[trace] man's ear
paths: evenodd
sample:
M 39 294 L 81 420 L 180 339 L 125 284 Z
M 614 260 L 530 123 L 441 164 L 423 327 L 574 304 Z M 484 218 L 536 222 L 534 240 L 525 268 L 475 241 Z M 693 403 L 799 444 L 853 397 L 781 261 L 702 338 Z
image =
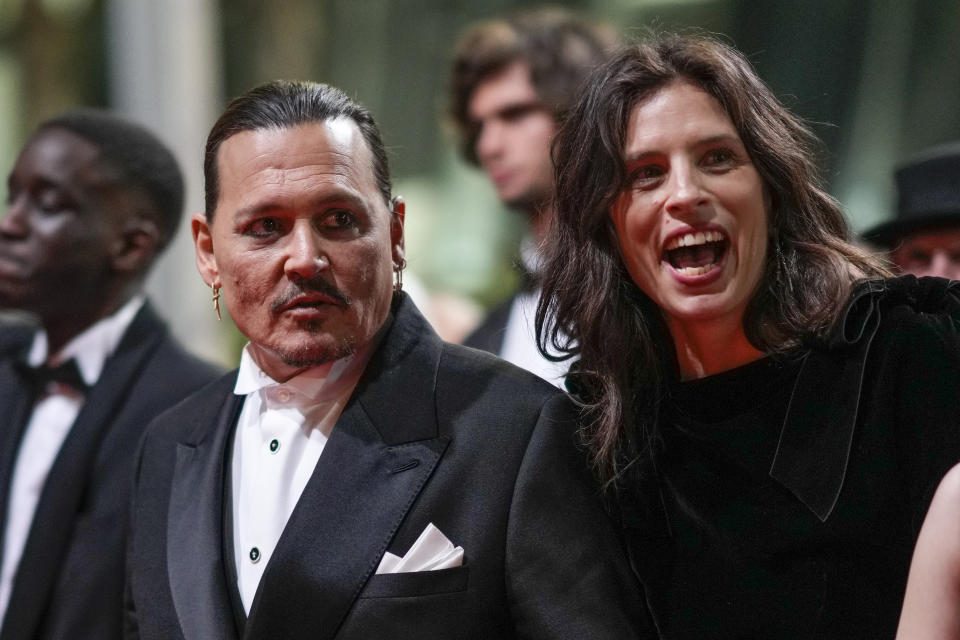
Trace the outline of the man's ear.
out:
M 212 232 L 203 212 L 192 214 L 191 221 L 191 231 L 194 242 L 197 267 L 205 283 L 212 287 L 221 285 L 220 275 L 214 254 Z
M 155 221 L 145 217 L 134 216 L 125 221 L 118 235 L 114 240 L 110 248 L 110 255 L 111 265 L 114 271 L 132 273 L 145 271 L 157 254 L 161 240 L 161 233 Z
M 405 203 L 402 196 L 393 196 L 391 203 L 390 230 L 391 236 L 392 256 L 394 263 L 399 264 L 403 261 L 405 252 L 404 237 Z

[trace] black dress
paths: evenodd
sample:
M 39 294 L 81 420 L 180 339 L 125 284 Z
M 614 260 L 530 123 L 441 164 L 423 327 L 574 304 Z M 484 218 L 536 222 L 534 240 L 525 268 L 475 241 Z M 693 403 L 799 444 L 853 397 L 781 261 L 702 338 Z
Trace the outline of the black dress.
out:
M 895 632 L 913 546 L 932 494 L 941 476 L 960 459 L 960 283 L 908 277 L 860 286 L 854 293 L 844 322 L 830 341 L 810 346 L 792 357 L 768 357 L 727 372 L 691 382 L 669 384 L 661 415 L 658 444 L 640 479 L 618 495 L 632 563 L 647 592 L 648 605 L 663 638 L 892 638 Z

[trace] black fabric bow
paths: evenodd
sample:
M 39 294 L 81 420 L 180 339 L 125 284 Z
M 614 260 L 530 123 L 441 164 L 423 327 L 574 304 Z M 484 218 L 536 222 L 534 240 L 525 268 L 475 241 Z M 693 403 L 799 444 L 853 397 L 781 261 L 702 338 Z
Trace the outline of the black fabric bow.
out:
M 859 409 L 860 396 L 868 354 L 882 316 L 895 306 L 906 306 L 919 313 L 932 314 L 928 320 L 944 323 L 949 331 L 956 331 L 960 325 L 960 282 L 928 277 L 918 278 L 908 275 L 896 278 L 864 282 L 857 286 L 851 294 L 847 308 L 833 334 L 808 353 L 796 381 L 770 476 L 790 490 L 824 522 L 832 512 L 843 485 Z
M 829 338 L 814 342 L 816 346 L 829 349 L 847 348 L 872 337 L 882 311 L 896 306 L 906 306 L 920 313 L 938 315 L 955 330 L 960 330 L 960 281 L 952 281 L 940 278 L 905 275 L 900 277 L 862 282 L 851 292 L 846 308 L 837 327 Z
M 24 380 L 38 393 L 42 392 L 50 382 L 57 382 L 68 386 L 82 393 L 86 393 L 90 389 L 81 374 L 75 359 L 69 359 L 56 366 L 42 365 L 38 367 L 32 367 L 23 362 L 17 363 L 17 369 Z

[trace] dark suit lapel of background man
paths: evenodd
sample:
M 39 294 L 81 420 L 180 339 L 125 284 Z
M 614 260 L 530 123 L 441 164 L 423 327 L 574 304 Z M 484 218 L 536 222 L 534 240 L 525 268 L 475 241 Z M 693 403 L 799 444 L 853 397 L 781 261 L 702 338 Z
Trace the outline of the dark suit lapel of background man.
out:
M 205 157 L 207 208 L 192 221 L 200 273 L 249 340 L 238 370 L 157 420 L 147 433 L 136 477 L 127 597 L 127 637 L 148 639 L 307 638 L 629 638 L 642 634 L 637 588 L 575 440 L 576 413 L 568 399 L 547 383 L 488 354 L 442 342 L 402 291 L 404 202 L 392 196 L 384 146 L 370 113 L 333 87 L 309 83 L 274 82 L 254 89 L 232 102 L 210 132 Z
M 108 639 L 121 637 L 125 535 L 134 453 L 144 428 L 157 414 L 215 378 L 217 370 L 182 351 L 140 291 L 149 268 L 170 239 L 182 215 L 183 182 L 172 154 L 145 129 L 101 111 L 74 111 L 44 122 L 26 143 L 8 177 L 8 210 L 0 222 L 0 309 L 25 311 L 40 323 L 37 330 L 14 326 L 0 328 L 0 444 L 0 533 L 3 543 L 0 564 L 0 640 L 36 638 Z
M 523 12 L 507 18 L 490 20 L 472 26 L 461 39 L 453 58 L 451 116 L 461 135 L 461 151 L 466 161 L 483 169 L 503 204 L 523 215 L 528 224 L 520 249 L 521 287 L 494 309 L 463 343 L 472 347 L 489 351 L 562 387 L 569 362 L 552 362 L 539 354 L 534 327 L 534 317 L 540 294 L 538 275 L 540 245 L 553 217 L 552 199 L 554 184 L 551 144 L 566 112 L 585 78 L 619 42 L 612 28 L 590 22 L 563 9 L 552 7 Z

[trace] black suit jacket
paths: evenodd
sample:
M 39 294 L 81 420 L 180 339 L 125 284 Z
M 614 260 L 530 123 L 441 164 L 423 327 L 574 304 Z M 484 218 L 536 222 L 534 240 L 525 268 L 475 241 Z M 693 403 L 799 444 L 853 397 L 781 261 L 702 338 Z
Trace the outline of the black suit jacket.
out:
M 218 370 L 186 353 L 170 335 L 165 325 L 146 303 L 133 320 L 88 396 L 47 477 L 15 578 L 0 640 L 53 639 L 85 639 L 108 640 L 121 637 L 125 540 L 133 463 L 139 441 L 145 428 L 154 417 L 218 375 Z M 19 374 L 14 370 L 15 359 L 23 357 L 32 334 L 16 329 L 2 329 L 3 352 L 0 356 L 0 411 L 5 418 L 0 424 L 0 492 L 5 505 L 24 417 L 31 411 L 29 398 Z
M 510 297 L 493 308 L 478 326 L 464 339 L 463 345 L 498 355 L 502 352 L 509 317 L 512 306 L 520 292 L 515 292 Z
M 441 342 L 404 295 L 394 307 L 394 319 L 345 408 L 267 566 L 243 630 L 237 628 L 230 602 L 236 584 L 228 577 L 233 550 L 224 546 L 225 474 L 230 468 L 229 444 L 243 400 L 231 394 L 236 374 L 227 376 L 159 418 L 149 430 L 138 465 L 128 577 L 128 636 L 148 639 L 359 638 L 636 638 L 642 621 L 636 585 L 574 439 L 574 409 L 554 387 L 485 353 Z M 402 556 L 430 522 L 466 551 L 463 566 L 434 572 L 373 575 L 385 550 Z

